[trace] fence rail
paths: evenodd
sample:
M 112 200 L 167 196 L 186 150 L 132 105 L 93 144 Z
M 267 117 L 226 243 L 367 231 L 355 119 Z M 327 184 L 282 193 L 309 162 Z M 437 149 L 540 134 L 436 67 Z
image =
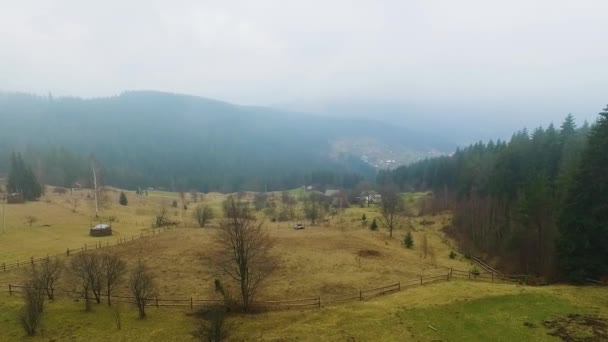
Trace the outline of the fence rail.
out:
M 307 308 L 319 308 L 330 305 L 352 301 L 362 301 L 371 298 L 401 291 L 406 288 L 416 286 L 421 286 L 442 281 L 449 281 L 454 277 L 475 280 L 489 281 L 502 280 L 503 278 L 491 272 L 475 272 L 453 269 L 449 269 L 448 273 L 428 276 L 421 276 L 415 279 L 410 279 L 387 285 L 366 289 L 362 289 L 355 293 L 334 297 L 317 297 L 296 299 L 276 300 L 256 301 L 252 303 L 255 306 L 271 310 L 288 310 L 292 308 L 306 309 Z M 195 298 L 194 296 L 186 297 L 164 298 L 161 296 L 145 299 L 146 305 L 158 307 L 183 307 L 192 310 L 196 307 L 225 302 L 221 299 L 217 299 Z M 135 304 L 135 297 L 122 295 L 111 295 L 111 302 Z M 26 288 L 31 288 L 26 286 L 17 284 L 8 284 L 8 291 L 0 291 L 7 292 L 11 295 L 18 295 Z M 84 294 L 78 291 L 70 290 L 55 289 L 56 294 L 62 293 L 71 296 L 77 296 L 84 299 Z M 107 299 L 107 294 L 101 293 L 99 296 Z M 94 296 L 89 296 L 89 299 L 95 300 Z
M 160 234 L 162 232 L 175 229 L 171 227 L 162 227 L 158 228 L 153 228 L 152 230 L 135 235 L 124 237 L 123 236 L 119 237 L 113 242 L 108 240 L 104 241 L 99 241 L 92 244 L 85 243 L 82 247 L 74 248 L 66 248 L 65 252 L 63 252 L 36 258 L 32 257 L 29 260 L 10 263 L 6 263 L 4 262 L 0 264 L 0 271 L 5 272 L 35 264 L 47 260 L 51 257 L 67 256 L 68 257 L 74 254 L 85 251 L 90 250 L 98 249 L 106 247 L 122 245 L 122 244 L 146 237 Z

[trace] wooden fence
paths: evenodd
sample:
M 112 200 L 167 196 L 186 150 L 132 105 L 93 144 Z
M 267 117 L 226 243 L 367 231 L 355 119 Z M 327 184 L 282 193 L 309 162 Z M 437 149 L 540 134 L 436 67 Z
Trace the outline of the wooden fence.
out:
M 401 291 L 408 288 L 438 282 L 450 281 L 453 277 L 473 280 L 490 281 L 496 281 L 504 279 L 490 272 L 479 273 L 468 271 L 450 269 L 446 274 L 442 274 L 416 278 L 383 286 L 367 289 L 362 289 L 356 292 L 339 296 L 327 297 L 323 297 L 319 296 L 310 298 L 300 299 L 274 300 L 258 301 L 251 303 L 256 307 L 268 310 L 282 310 L 316 308 L 352 301 L 363 301 L 368 299 Z M 203 299 L 192 296 L 177 298 L 167 298 L 160 296 L 145 299 L 148 306 L 163 307 L 181 307 L 193 310 L 198 307 L 215 304 L 221 304 L 225 302 L 221 299 Z M 111 295 L 111 302 L 135 304 L 135 298 L 131 296 Z M 57 289 L 55 293 L 59 295 L 62 294 L 75 298 L 85 298 L 82 292 Z M 26 286 L 21 285 L 9 284 L 7 292 L 11 295 L 17 295 L 21 293 Z M 107 294 L 100 294 L 103 298 L 107 299 Z M 91 301 L 95 298 L 89 298 Z
M 157 235 L 168 230 L 176 229 L 169 227 L 162 227 L 160 228 L 153 228 L 151 231 L 143 232 L 137 235 L 132 235 L 129 237 L 119 237 L 114 241 L 112 242 L 108 240 L 105 241 L 95 242 L 95 244 L 85 244 L 81 247 L 77 248 L 67 248 L 64 252 L 37 258 L 31 257 L 30 260 L 11 263 L 4 263 L 0 264 L 0 269 L 4 272 L 17 269 L 43 261 L 47 260 L 51 257 L 67 256 L 68 257 L 76 253 L 107 247 L 120 245 L 149 236 Z

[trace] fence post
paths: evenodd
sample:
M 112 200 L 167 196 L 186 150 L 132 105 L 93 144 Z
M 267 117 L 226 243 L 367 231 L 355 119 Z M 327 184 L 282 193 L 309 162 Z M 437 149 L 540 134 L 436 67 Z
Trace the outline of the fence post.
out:
M 362 301 L 362 290 L 360 290 L 360 301 Z
M 32 266 L 34 263 L 34 259 L 35 258 L 31 257 L 31 262 Z
M 3 271 L 6 271 L 6 265 L 7 264 L 3 263 Z
M 193 299 L 191 296 L 190 301 L 190 307 L 192 311 L 193 309 Z
M 450 280 L 452 277 L 453 268 L 450 268 L 449 277 Z
M 69 256 L 70 254 L 70 250 L 68 247 L 66 250 L 66 256 Z
M 450 279 L 450 274 L 448 271 L 446 279 L 448 282 Z
M 158 302 L 158 298 L 159 297 L 155 296 L 155 301 L 157 309 L 159 306 Z
M 318 308 L 321 308 L 321 299 L 319 295 L 318 300 Z
M 420 279 L 420 284 L 423 285 L 423 277 L 421 274 Z
M 7 285 L 9 286 L 9 295 L 12 295 L 12 285 L 11 284 Z
M 398 283 L 398 291 L 400 291 L 401 290 L 400 283 L 399 281 Z
M 494 272 L 491 272 L 492 276 L 492 282 L 494 282 Z

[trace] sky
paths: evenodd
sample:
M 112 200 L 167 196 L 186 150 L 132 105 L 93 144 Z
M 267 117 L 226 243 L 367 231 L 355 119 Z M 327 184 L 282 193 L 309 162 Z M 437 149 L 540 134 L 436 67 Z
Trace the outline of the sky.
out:
M 505 1 L 481 0 L 364 1 L 322 0 L 191 1 L 117 0 L 93 1 L 0 0 L 0 90 L 94 97 L 114 95 L 126 90 L 150 89 L 198 95 L 243 104 L 278 106 L 344 115 L 393 116 L 405 122 L 414 115 L 439 123 L 446 118 L 475 118 L 499 125 L 534 125 L 561 120 L 569 111 L 582 119 L 592 119 L 608 102 L 608 1 L 515 0 Z

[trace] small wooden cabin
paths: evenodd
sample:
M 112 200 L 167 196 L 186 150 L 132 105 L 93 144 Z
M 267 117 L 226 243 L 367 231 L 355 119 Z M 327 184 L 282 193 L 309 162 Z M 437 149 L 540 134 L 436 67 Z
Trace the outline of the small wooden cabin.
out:
M 25 203 L 25 199 L 23 193 L 10 193 L 12 194 L 8 194 L 6 200 L 8 204 L 20 204 Z
M 97 237 L 104 236 L 108 236 L 112 235 L 112 229 L 110 225 L 104 224 L 98 224 L 90 229 L 90 235 L 93 236 Z

